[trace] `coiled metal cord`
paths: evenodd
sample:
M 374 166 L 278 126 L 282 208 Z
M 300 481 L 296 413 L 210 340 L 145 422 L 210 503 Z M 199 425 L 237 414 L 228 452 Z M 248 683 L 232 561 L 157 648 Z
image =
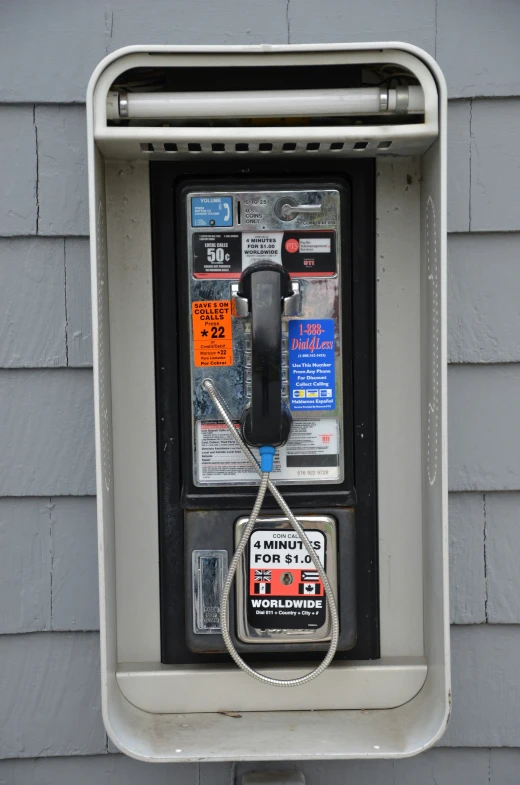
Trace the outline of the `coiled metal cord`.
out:
M 269 473 L 263 473 L 255 457 L 238 432 L 226 407 L 214 385 L 210 379 L 205 379 L 201 384 L 210 396 L 217 410 L 237 444 L 261 477 L 261 481 L 256 500 L 248 523 L 242 535 L 234 555 L 223 587 L 220 612 L 220 620 L 222 635 L 228 652 L 238 666 L 249 675 L 265 684 L 282 687 L 300 686 L 319 676 L 328 666 L 333 659 L 337 648 L 339 636 L 339 616 L 335 597 L 324 568 L 321 563 L 304 530 L 295 517 L 286 502 L 269 477 Z M 291 679 L 276 679 L 260 673 L 252 668 L 241 658 L 234 645 L 229 632 L 228 613 L 230 591 L 234 577 L 260 512 L 267 488 L 269 489 L 279 506 L 302 541 L 323 584 L 331 618 L 331 638 L 328 650 L 322 662 L 313 670 L 302 677 Z

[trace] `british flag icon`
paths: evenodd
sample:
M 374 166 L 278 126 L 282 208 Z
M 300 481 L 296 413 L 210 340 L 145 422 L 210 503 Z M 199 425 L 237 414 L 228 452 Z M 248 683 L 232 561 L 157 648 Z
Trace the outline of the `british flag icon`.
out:
M 271 570 L 255 570 L 255 575 L 254 577 L 255 581 L 271 581 Z

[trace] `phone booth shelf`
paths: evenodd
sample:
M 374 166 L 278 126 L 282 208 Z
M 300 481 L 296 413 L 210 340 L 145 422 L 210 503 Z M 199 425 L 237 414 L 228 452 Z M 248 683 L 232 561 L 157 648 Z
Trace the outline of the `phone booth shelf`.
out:
M 428 54 L 410 44 L 392 43 L 270 46 L 134 46 L 117 51 L 100 62 L 89 83 L 87 103 L 98 513 L 102 706 L 105 726 L 114 744 L 126 754 L 145 761 L 204 761 L 397 758 L 415 755 L 435 743 L 445 730 L 450 710 L 449 629 L 447 550 L 446 330 L 446 85 L 438 66 Z M 334 171 L 334 159 L 375 158 L 378 500 L 380 659 L 334 662 L 318 679 L 302 687 L 280 690 L 255 682 L 231 664 L 161 665 L 156 400 L 150 161 L 204 160 L 209 177 L 216 162 L 235 161 L 283 160 L 287 155 L 321 161 L 325 172 Z M 170 87 L 178 74 L 192 92 L 180 95 L 124 93 L 119 85 L 135 69 L 163 69 Z M 414 86 L 405 89 L 398 79 L 383 85 L 342 89 L 344 76 L 388 70 L 409 75 Z M 205 93 L 199 74 L 224 68 L 234 93 Z M 263 670 L 282 679 L 302 675 L 309 665 L 297 663 L 264 666 Z M 267 91 L 272 73 L 289 75 L 283 91 Z M 245 73 L 256 73 L 258 91 L 239 90 Z M 325 75 L 319 88 L 308 86 L 310 71 Z

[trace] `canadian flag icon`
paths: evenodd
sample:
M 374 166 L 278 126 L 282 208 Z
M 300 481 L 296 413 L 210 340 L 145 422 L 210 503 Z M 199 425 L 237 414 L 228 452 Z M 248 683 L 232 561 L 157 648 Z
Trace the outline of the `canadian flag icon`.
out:
M 308 595 L 317 594 L 321 594 L 321 583 L 299 583 L 299 594 Z

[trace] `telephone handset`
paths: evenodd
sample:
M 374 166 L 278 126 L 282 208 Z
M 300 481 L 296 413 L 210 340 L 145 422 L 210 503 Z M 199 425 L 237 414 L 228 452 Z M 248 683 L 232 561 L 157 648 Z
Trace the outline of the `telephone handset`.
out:
M 289 275 L 281 265 L 270 262 L 259 262 L 251 265 L 241 274 L 237 296 L 247 300 L 251 323 L 251 399 L 242 416 L 242 435 L 247 444 L 253 447 L 268 445 L 279 447 L 286 443 L 291 429 L 292 418 L 287 406 L 282 402 L 281 319 L 284 309 L 285 299 L 294 294 Z

